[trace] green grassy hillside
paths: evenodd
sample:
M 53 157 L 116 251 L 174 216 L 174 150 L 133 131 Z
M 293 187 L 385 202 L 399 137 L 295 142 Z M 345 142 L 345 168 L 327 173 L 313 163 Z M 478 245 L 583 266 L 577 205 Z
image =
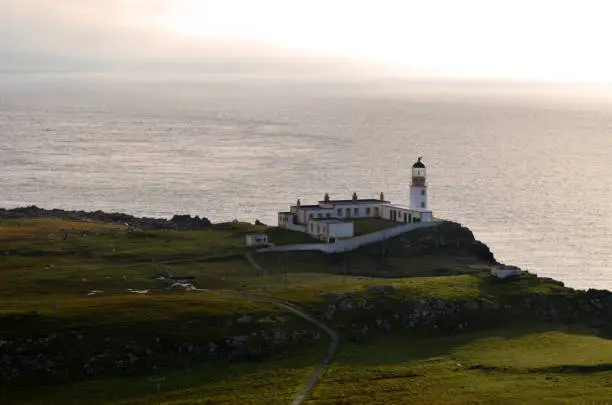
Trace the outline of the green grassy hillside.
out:
M 470 404 L 612 404 L 612 340 L 592 336 L 592 331 L 568 327 L 526 327 L 522 324 L 506 328 L 432 338 L 421 338 L 394 335 L 357 344 L 350 343 L 341 348 L 336 360 L 309 399 L 308 404 Z
M 313 404 L 420 403 L 606 403 L 612 396 L 610 329 L 603 316 L 606 306 L 596 298 L 563 287 L 560 283 L 525 273 L 518 279 L 501 282 L 487 276 L 493 255 L 466 230 L 453 223 L 414 232 L 343 254 L 328 255 L 318 252 L 250 253 L 263 270 L 256 269 L 246 258 L 245 234 L 265 231 L 275 245 L 312 242 L 307 235 L 266 226 L 241 223 L 218 224 L 199 231 L 163 231 L 129 232 L 122 225 L 43 219 L 0 220 L 0 368 L 18 370 L 0 392 L 1 404 L 223 404 L 288 403 L 326 352 L 328 339 L 314 326 L 274 303 L 253 300 L 243 293 L 292 302 L 338 330 L 341 338 L 340 351 L 308 400 Z M 8 356 L 18 361 L 5 368 Z

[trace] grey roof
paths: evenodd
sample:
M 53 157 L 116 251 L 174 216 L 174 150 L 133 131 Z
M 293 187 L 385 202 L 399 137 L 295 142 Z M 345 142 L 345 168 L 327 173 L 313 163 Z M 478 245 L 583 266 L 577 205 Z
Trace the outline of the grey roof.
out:
M 323 201 L 320 201 L 321 204 L 353 204 L 358 203 L 356 204 L 375 203 L 388 203 L 388 201 L 377 199 L 359 199 L 355 201 L 351 199 L 346 199 L 348 200 L 331 200 L 327 202 Z

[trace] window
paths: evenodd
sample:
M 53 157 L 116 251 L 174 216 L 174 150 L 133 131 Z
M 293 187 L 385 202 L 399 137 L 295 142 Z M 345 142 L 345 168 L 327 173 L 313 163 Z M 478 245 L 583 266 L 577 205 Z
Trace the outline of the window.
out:
M 425 208 L 425 202 L 421 202 L 421 208 Z
M 354 208 L 354 215 L 358 216 L 359 214 L 359 208 Z
M 322 214 L 320 213 L 318 214 L 317 215 L 318 218 L 322 218 Z
M 366 214 L 367 216 L 371 215 L 371 208 L 367 207 L 369 208 L 366 208 Z
M 310 223 L 310 231 L 313 232 L 314 230 L 314 224 L 312 223 Z
M 330 218 L 331 216 L 331 214 L 330 213 L 326 213 L 326 218 Z
M 320 227 L 321 226 L 317 225 L 317 234 L 321 233 L 320 232 Z
M 341 217 L 342 215 L 342 209 L 337 209 L 337 216 Z
M 423 197 L 426 193 L 426 192 L 425 189 L 421 190 L 421 194 Z
M 313 219 L 313 214 L 309 214 L 308 218 L 311 219 Z

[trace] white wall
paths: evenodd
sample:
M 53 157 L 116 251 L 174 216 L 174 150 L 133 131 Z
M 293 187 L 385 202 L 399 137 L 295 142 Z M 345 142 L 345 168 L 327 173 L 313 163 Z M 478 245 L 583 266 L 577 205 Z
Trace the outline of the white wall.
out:
M 329 238 L 350 238 L 354 236 L 354 222 L 342 222 L 340 223 L 333 223 L 328 225 L 328 229 L 327 236 Z
M 326 253 L 335 253 L 354 250 L 361 246 L 382 241 L 416 229 L 437 226 L 443 222 L 424 222 L 401 225 L 396 227 L 356 237 L 348 239 L 342 239 L 330 244 L 303 244 L 279 246 L 268 248 L 258 249 L 257 252 L 290 251 L 304 251 L 315 250 L 322 251 Z
M 410 187 L 410 207 L 417 210 L 428 209 L 428 192 L 427 187 Z
M 298 215 L 298 219 L 301 224 L 307 224 L 309 221 L 309 216 L 312 215 L 313 219 L 322 218 L 326 218 L 326 214 L 330 214 L 331 217 L 335 216 L 333 210 L 329 209 L 318 209 L 300 209 Z M 317 217 L 320 213 L 321 217 Z
M 264 245 L 268 244 L 268 239 L 267 235 L 259 234 L 255 235 L 247 235 L 246 238 L 246 242 L 247 246 L 251 246 Z
M 508 278 L 506 277 L 520 276 L 521 272 L 522 271 L 518 268 L 513 268 L 509 269 L 505 268 L 499 268 L 495 266 L 494 265 L 491 269 L 491 274 L 501 279 Z
M 313 214 L 313 219 L 317 219 L 319 214 L 321 214 L 321 218 L 326 218 L 329 213 L 331 218 L 341 218 L 345 219 L 350 218 L 371 218 L 375 217 L 375 209 L 379 208 L 379 216 L 382 211 L 382 203 L 374 202 L 376 203 L 362 204 L 343 204 L 335 205 L 334 208 L 306 209 L 298 209 L 298 221 L 303 224 L 309 223 L 309 215 Z M 346 216 L 346 209 L 350 209 L 350 216 Z M 368 208 L 370 209 L 370 214 L 365 214 Z M 338 209 L 341 209 L 341 215 L 338 214 Z M 356 215 L 355 209 L 359 210 Z
M 390 204 L 383 206 L 383 213 L 382 218 L 384 219 L 391 220 L 391 211 L 394 211 L 398 213 L 395 222 L 398 223 L 404 223 L 404 214 L 406 214 L 407 218 L 410 222 L 414 222 L 414 218 L 420 219 L 421 222 L 428 222 L 432 220 L 433 216 L 431 212 L 424 212 L 407 208 L 400 206 L 394 206 Z
M 287 225 L 292 223 L 294 215 L 292 214 L 283 214 L 279 213 L 278 216 L 278 226 L 283 228 L 287 228 Z
M 377 203 L 359 204 L 340 204 L 335 206 L 333 210 L 332 217 L 347 219 L 348 218 L 371 218 L 375 217 L 375 208 L 379 208 L 379 214 L 381 210 L 382 203 L 375 202 Z M 350 209 L 350 216 L 346 216 L 346 209 Z M 368 207 L 370 210 L 370 215 L 366 214 L 366 210 Z M 341 209 L 341 215 L 338 215 L 337 209 Z M 358 213 L 355 215 L 355 209 L 358 209 Z
M 306 233 L 307 231 L 305 226 L 293 224 L 287 224 L 283 226 L 282 227 L 282 228 L 294 231 L 302 232 Z
M 319 222 L 315 220 L 309 222 L 306 226 L 306 231 L 307 233 L 315 238 L 323 240 L 326 233 L 327 225 L 327 224 Z
M 318 239 L 327 241 L 330 238 L 349 238 L 354 236 L 354 224 L 351 222 L 329 223 L 314 220 L 309 222 L 306 228 L 307 233 Z
M 346 250 L 353 250 L 361 246 L 382 241 L 416 229 L 430 227 L 439 225 L 442 222 L 421 222 L 419 223 L 414 223 L 401 225 L 396 227 L 348 239 L 338 241 L 338 244 L 342 245 L 339 251 Z

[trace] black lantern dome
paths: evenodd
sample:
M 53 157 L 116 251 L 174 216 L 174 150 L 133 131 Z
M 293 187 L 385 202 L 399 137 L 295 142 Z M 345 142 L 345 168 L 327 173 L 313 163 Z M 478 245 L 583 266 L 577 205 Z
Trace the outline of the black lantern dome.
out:
M 413 168 L 426 168 L 426 167 L 422 162 L 422 157 L 419 157 L 417 162 L 413 165 Z

